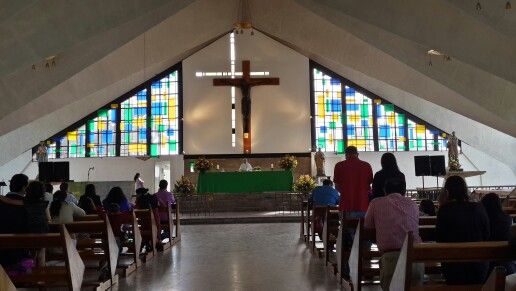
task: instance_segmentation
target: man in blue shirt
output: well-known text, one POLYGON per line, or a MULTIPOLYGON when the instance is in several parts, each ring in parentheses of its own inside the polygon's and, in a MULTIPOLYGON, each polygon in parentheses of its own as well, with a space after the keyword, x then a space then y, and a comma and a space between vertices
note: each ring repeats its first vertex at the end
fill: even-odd
POLYGON ((333 188, 333 182, 329 179, 323 180, 323 186, 319 186, 315 188, 310 196, 309 200, 313 202, 314 205, 319 206, 334 206, 339 205, 340 195, 337 190, 333 188))

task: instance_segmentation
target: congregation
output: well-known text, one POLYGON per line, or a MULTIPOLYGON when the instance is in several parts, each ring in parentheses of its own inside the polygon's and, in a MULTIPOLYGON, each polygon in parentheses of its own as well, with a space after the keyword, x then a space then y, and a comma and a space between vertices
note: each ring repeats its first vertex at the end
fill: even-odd
MULTIPOLYGON (((0 223, 0 234, 44 234, 49 232, 51 225, 60 225, 72 223, 88 215, 95 215, 95 217, 101 217, 106 214, 110 215, 117 214, 129 214, 138 209, 150 210, 154 216, 155 222, 163 222, 168 219, 158 209, 170 207, 176 203, 174 195, 168 191, 168 181, 162 180, 159 184, 159 191, 155 194, 150 194, 148 189, 143 187, 143 181, 139 182, 141 187, 136 189, 136 199, 134 205, 120 187, 113 187, 102 202, 93 184, 86 184, 83 195, 78 199, 68 189, 68 185, 65 181, 59 185, 59 190, 53 193, 54 186, 49 183, 45 184, 39 181, 29 181, 28 175, 16 174, 11 178, 9 188, 10 192, 4 196, 0 196, 0 219, 11 223, 0 223)), ((36 266, 44 264, 45 249, 35 250, 0 250, 0 264, 10 277, 29 272, 36 266)), ((157 235, 156 240, 152 239, 142 242, 142 248, 148 252, 154 249, 162 250, 161 238, 170 234, 162 232, 169 231, 160 227, 161 223, 157 223, 157 235)), ((113 231, 117 233, 126 231, 124 224, 112 223, 113 231)), ((123 241, 116 240, 120 251, 123 241)))
MULTIPOLYGON (((376 234, 376 243, 381 254, 380 261, 380 284, 383 290, 388 290, 400 255, 400 251, 409 232, 413 235, 414 243, 422 242, 419 232, 420 217, 429 216, 437 216, 435 241, 451 243, 465 242, 510 241, 512 220, 511 216, 503 211, 501 198, 495 193, 486 194, 479 202, 471 200, 465 180, 459 176, 451 176, 446 179, 437 208, 432 200, 424 199, 418 204, 410 198, 405 196, 406 190, 405 174, 398 168, 395 156, 391 153, 385 153, 381 158, 381 170, 373 175, 371 166, 367 162, 359 160, 357 148, 350 146, 345 149, 346 159, 336 164, 333 179, 335 190, 329 178, 324 181, 322 186, 316 187, 308 200, 315 206, 338 206, 341 219, 363 219, 364 228, 373 230, 376 234)), ((516 261, 496 262, 442 263, 442 273, 448 285, 483 284, 496 266, 504 266, 507 275, 514 274, 516 270, 516 261)), ((412 285, 422 285, 424 276, 424 265, 416 262, 412 267, 412 285)), ((322 239, 324 215, 320 215, 314 219, 314 230, 322 239)), ((343 238, 349 246, 353 243, 355 229, 351 228, 343 231, 343 238)), ((343 277, 349 279, 349 267, 345 267, 343 277)))

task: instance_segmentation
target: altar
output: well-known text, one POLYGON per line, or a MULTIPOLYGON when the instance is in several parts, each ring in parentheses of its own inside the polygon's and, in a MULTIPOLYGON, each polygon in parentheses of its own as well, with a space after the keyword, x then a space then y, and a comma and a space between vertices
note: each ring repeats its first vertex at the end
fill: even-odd
POLYGON ((199 174, 197 186, 197 191, 199 194, 210 193, 250 193, 273 192, 285 192, 292 191, 293 181, 293 173, 290 171, 255 171, 251 172, 208 172, 199 174))

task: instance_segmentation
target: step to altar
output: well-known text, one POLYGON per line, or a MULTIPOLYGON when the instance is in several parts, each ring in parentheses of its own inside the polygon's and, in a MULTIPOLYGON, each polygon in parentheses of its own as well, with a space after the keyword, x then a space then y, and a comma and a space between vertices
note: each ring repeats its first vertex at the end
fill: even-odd
POLYGON ((204 214, 184 213, 181 214, 181 224, 186 225, 213 224, 238 224, 261 223, 291 223, 300 221, 300 213, 296 211, 254 211, 250 212, 217 212, 204 214))

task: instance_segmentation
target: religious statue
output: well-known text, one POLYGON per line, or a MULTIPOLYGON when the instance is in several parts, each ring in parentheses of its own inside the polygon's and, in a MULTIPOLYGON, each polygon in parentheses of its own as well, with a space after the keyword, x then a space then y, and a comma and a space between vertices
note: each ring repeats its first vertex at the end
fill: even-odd
POLYGON ((321 148, 319 148, 314 157, 316 166, 316 172, 317 172, 316 176, 319 177, 325 177, 325 171, 324 167, 325 161, 325 156, 323 152, 322 153, 321 148))
POLYGON ((449 135, 447 140, 448 156, 448 166, 450 171, 459 171, 461 170, 461 166, 459 162, 458 140, 456 136, 454 130, 451 135, 449 135))
POLYGON ((44 141, 40 141, 36 154, 37 163, 38 162, 46 162, 48 161, 47 148, 46 144, 44 141))

